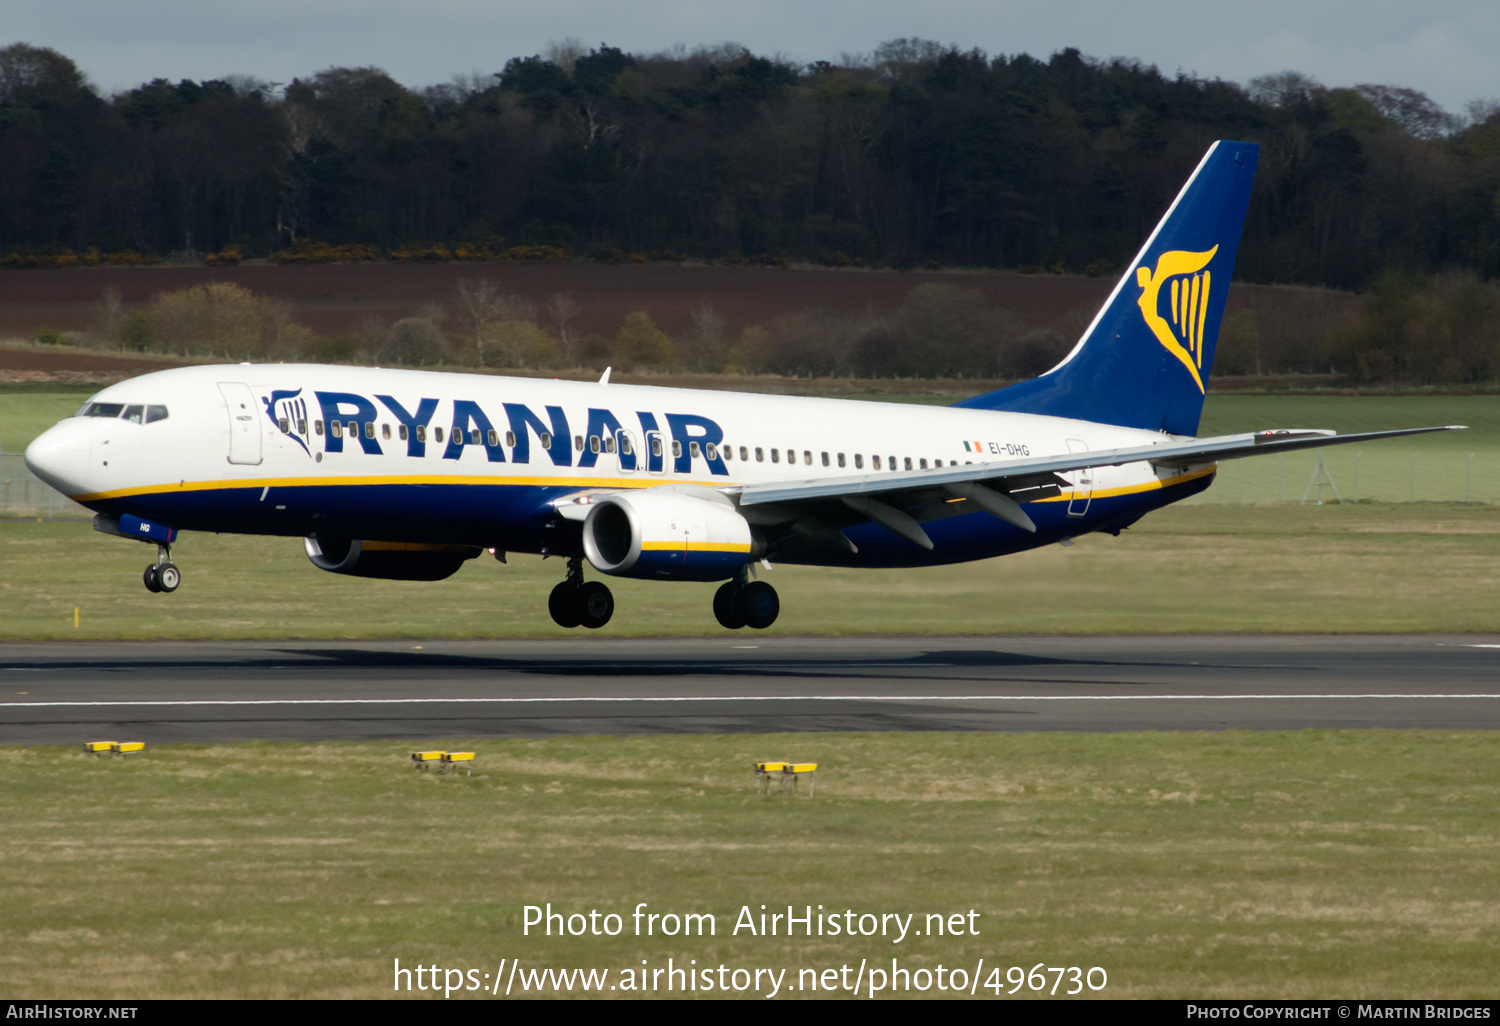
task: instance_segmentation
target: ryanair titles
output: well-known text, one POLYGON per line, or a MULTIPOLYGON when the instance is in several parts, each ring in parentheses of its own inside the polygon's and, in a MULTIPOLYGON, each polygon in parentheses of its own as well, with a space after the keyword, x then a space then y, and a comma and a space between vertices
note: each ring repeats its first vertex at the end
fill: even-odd
POLYGON ((383 444, 414 458, 426 457, 429 445, 441 449, 441 459, 459 460, 467 448, 482 449, 488 462, 526 464, 546 458, 553 466, 591 468, 605 455, 617 459, 621 470, 691 473, 695 459, 703 461, 712 475, 729 475, 719 451, 724 432, 714 420, 697 414, 665 413, 663 425, 651 411, 637 411, 622 418, 609 409, 588 408, 577 426, 561 406, 545 405, 540 412, 523 403, 506 402, 486 409, 475 400, 459 399, 448 402, 449 411, 439 420, 440 399, 432 398, 403 402, 390 395, 366 396, 348 392, 315 391, 311 394, 322 419, 307 420, 308 406, 301 389, 275 391, 262 398, 268 418, 309 452, 317 447, 331 454, 358 449, 368 455, 385 455, 383 444), (390 430, 392 419, 397 426, 393 438, 390 430))

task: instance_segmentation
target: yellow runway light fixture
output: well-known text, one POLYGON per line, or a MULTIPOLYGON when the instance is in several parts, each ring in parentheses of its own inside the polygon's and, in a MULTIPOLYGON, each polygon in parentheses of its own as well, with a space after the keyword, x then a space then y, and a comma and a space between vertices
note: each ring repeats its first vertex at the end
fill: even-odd
POLYGON ((416 751, 411 753, 411 760, 416 768, 426 770, 433 764, 439 764, 447 752, 439 750, 431 751, 416 751))
POLYGON ((83 743, 83 749, 85 753, 97 756, 112 752, 114 746, 118 743, 113 741, 93 741, 83 743))
POLYGON ((476 752, 444 752, 441 757, 440 774, 451 768, 455 768, 459 765, 463 765, 466 771, 466 775, 472 775, 472 763, 475 758, 476 752))
POLYGON ((798 780, 805 776, 808 781, 808 797, 813 795, 818 764, 813 762, 805 763, 788 763, 783 770, 783 794, 788 790, 795 795, 798 789, 798 780))
POLYGON ((753 766, 756 776, 756 792, 769 794, 772 774, 780 773, 787 764, 783 761, 757 761, 753 766))

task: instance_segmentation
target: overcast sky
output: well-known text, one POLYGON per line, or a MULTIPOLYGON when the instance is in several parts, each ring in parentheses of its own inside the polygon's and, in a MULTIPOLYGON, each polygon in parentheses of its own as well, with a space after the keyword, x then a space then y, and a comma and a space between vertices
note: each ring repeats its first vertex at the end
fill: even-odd
POLYGON ((603 41, 631 52, 654 52, 679 44, 742 43, 756 53, 806 62, 870 50, 884 40, 913 36, 998 54, 1029 53, 1042 59, 1068 45, 1096 58, 1127 57, 1157 65, 1166 75, 1181 72, 1244 83, 1258 75, 1296 69, 1331 87, 1371 82, 1416 88, 1456 114, 1470 101, 1500 98, 1500 1, 1484 0, 986 0, 553 0, 242 0, 7 0, 0 24, 0 45, 18 41, 56 49, 74 60, 102 91, 110 94, 156 77, 205 79, 243 73, 281 83, 333 66, 379 66, 410 87, 446 82, 458 74, 499 72, 508 58, 539 53, 551 42, 575 36, 591 47, 603 41))

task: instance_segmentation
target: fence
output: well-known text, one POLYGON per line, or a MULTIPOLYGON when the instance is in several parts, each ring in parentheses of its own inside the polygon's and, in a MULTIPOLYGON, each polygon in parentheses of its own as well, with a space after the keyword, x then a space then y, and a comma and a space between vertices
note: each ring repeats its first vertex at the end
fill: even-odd
POLYGON ((7 517, 39 517, 49 519, 83 519, 92 517, 92 512, 71 500, 32 475, 25 465, 23 456, 18 453, 0 453, 0 513, 7 517))
MULTIPOLYGON (((1446 502, 1481 504, 1500 504, 1500 452, 1398 451, 1347 446, 1221 462, 1215 483, 1206 491, 1186 501, 1192 504, 1249 504, 1308 501, 1446 502)), ((30 474, 19 453, 0 454, 0 516, 58 519, 87 518, 93 514, 30 474)))

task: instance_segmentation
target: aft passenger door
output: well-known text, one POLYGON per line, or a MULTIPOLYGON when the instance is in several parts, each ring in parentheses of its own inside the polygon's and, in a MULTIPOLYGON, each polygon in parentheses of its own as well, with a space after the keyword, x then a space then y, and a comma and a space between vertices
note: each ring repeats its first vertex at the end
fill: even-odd
POLYGON ((257 414, 256 399, 250 387, 246 383, 222 382, 217 385, 228 407, 230 434, 228 461, 234 464, 257 465, 262 462, 261 445, 262 433, 257 414))
MULTIPOLYGON (((1067 473, 1073 488, 1067 511, 1068 517, 1082 517, 1086 515, 1091 499, 1095 470, 1091 468, 1083 468, 1067 473)), ((1088 444, 1082 440, 1069 438, 1067 442, 1070 453, 1080 453, 1089 451, 1088 444)))

